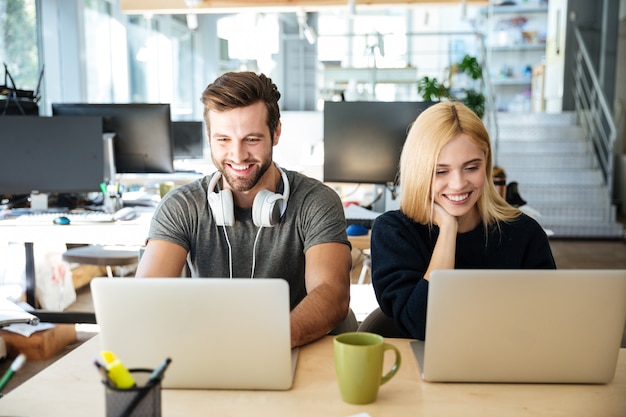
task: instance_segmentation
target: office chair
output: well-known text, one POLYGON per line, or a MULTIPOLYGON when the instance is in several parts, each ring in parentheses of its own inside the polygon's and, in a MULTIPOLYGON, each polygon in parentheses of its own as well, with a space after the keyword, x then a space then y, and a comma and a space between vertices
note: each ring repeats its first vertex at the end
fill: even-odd
POLYGON ((392 318, 385 315, 379 307, 378 307, 368 315, 358 327, 357 331, 362 332, 369 332, 378 334, 384 337, 393 338, 401 338, 405 337, 400 331, 392 318))

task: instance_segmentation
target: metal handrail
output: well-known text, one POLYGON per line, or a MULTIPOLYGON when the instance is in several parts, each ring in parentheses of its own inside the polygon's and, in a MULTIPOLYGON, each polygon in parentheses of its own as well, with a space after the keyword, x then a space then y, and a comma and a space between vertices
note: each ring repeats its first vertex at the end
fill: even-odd
POLYGON ((615 146, 617 138, 617 131, 615 123, 588 51, 579 28, 575 25, 573 29, 575 41, 575 63, 573 71, 574 82, 573 91, 575 106, 575 111, 578 119, 592 145, 594 155, 602 174, 604 184, 610 197, 612 197, 614 176, 614 170, 615 146))
POLYGON ((495 104, 495 93, 491 81, 490 73, 488 69, 488 56, 484 36, 480 36, 480 48, 483 59, 483 73, 484 93, 486 98, 485 113, 483 121, 489 133, 492 145, 493 165, 498 167, 499 143, 499 129, 496 105, 495 104))

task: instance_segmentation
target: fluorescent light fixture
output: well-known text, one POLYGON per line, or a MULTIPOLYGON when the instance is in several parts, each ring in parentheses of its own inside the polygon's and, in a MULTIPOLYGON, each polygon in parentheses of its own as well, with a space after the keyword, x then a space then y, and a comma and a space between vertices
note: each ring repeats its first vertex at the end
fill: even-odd
POLYGON ((186 17, 187 27, 191 30, 196 30, 198 27, 198 19, 197 14, 187 14, 186 17))
POLYGON ((304 35, 307 40, 309 44, 314 45, 317 39, 317 35, 314 29, 307 25, 304 29, 304 35))
POLYGON ((305 37, 309 44, 313 45, 317 40, 317 35, 315 31, 312 27, 308 25, 306 13, 303 11, 298 11, 296 14, 301 37, 305 37))

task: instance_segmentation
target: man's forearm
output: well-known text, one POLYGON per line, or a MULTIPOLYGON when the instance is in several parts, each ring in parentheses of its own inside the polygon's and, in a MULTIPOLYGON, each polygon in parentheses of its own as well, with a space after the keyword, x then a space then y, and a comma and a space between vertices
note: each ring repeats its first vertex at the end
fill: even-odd
POLYGON ((308 294, 291 312, 291 335, 292 347, 300 346, 316 340, 325 335, 338 325, 346 316, 349 310, 349 288, 345 291, 345 295, 333 287, 326 285, 321 285, 308 294))

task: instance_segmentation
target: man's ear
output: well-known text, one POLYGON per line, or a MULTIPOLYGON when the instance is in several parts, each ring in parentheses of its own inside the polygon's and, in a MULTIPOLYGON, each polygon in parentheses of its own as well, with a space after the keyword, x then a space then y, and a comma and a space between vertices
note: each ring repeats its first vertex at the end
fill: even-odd
POLYGON ((273 142, 273 146, 276 146, 279 142, 280 137, 282 129, 282 122, 279 120, 277 124, 276 128, 274 132, 273 142))

